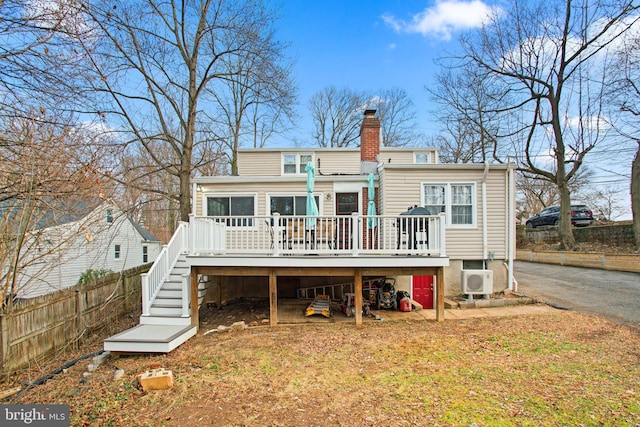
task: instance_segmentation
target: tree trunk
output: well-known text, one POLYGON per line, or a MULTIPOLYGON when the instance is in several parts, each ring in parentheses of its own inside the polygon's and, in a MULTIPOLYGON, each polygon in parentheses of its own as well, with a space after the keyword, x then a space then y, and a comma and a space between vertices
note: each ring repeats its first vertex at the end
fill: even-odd
POLYGON ((638 149, 632 164, 631 181, 631 199, 633 223, 633 228, 635 240, 635 246, 636 250, 640 250, 640 142, 638 145, 638 149))

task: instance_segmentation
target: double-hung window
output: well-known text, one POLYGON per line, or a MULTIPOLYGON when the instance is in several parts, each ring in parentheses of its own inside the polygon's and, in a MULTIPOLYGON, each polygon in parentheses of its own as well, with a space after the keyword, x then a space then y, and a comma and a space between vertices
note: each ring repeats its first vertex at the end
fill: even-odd
POLYGON ((120 244, 116 244, 114 247, 114 259, 119 260, 117 259, 121 259, 121 246, 120 244))
POLYGON ((282 162, 283 167, 282 171, 283 175, 296 174, 306 174, 305 168, 308 162, 313 162, 313 154, 289 153, 283 153, 282 162))
POLYGON ((423 183, 423 205, 430 210, 431 214, 446 213, 447 226, 460 228, 469 227, 475 227, 476 221, 475 183, 423 183))
POLYGON ((206 208, 207 216, 220 217, 231 217, 225 220, 228 226, 253 226, 253 220, 252 218, 255 214, 255 195, 217 195, 215 196, 207 196, 206 201, 206 208))

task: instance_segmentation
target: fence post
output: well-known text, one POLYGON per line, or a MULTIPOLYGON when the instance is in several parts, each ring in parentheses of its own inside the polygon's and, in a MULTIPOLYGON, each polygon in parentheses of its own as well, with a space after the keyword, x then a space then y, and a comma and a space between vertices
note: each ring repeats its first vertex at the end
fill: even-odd
POLYGON ((8 326, 9 320, 6 313, 2 313, 0 316, 0 365, 4 373, 6 364, 9 354, 9 328, 8 326))
MULTIPOLYGON (((79 284, 75 292, 76 296, 76 318, 77 316, 76 325, 76 336, 81 336, 83 327, 82 306, 82 284, 79 284)), ((78 348, 78 340, 76 340, 74 344, 74 348, 78 348)))

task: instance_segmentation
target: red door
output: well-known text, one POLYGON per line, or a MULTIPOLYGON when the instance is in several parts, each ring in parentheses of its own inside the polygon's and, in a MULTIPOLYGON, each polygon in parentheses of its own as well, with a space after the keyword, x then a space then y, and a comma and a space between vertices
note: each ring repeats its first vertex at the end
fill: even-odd
POLYGON ((412 298, 417 302, 422 305, 424 309, 433 309, 434 305, 434 276, 412 276, 412 298))

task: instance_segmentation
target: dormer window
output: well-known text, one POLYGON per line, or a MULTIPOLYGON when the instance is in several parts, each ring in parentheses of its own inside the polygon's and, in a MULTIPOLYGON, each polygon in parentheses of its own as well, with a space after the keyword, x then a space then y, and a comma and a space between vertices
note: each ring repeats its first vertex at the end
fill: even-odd
POLYGON ((299 174, 305 174, 305 167, 308 162, 313 162, 313 154, 289 153, 283 153, 282 162, 282 175, 299 174))
POLYGON ((433 163, 431 155, 431 153, 427 152, 415 152, 414 155, 414 162, 417 164, 428 164, 433 163))

